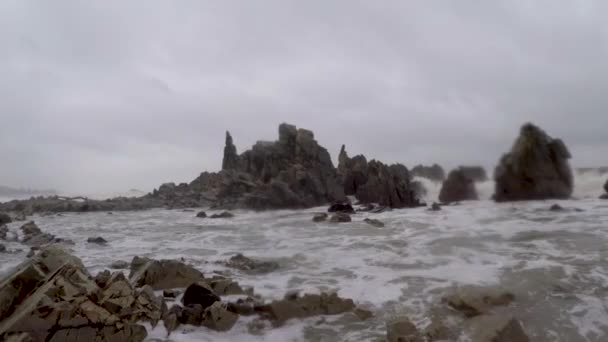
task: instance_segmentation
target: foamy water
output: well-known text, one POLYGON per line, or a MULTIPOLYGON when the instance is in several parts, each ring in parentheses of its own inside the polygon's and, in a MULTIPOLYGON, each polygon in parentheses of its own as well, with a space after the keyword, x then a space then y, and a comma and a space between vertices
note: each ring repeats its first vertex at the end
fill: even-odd
MULTIPOLYGON (((73 249, 93 274, 105 269, 115 260, 130 261, 135 255, 156 258, 183 258, 207 274, 217 271, 227 272, 243 285, 254 287, 256 292, 268 300, 280 298, 288 291, 318 292, 322 290, 336 290, 340 296, 348 297, 374 312, 375 318, 362 323, 351 314, 328 317, 323 323, 317 318, 290 321, 283 327, 270 330, 260 336, 249 335, 246 325, 252 318, 241 317, 231 332, 219 333, 203 328, 183 326, 170 336, 173 341, 360 341, 384 339, 386 321, 397 314, 407 314, 422 330, 428 323, 429 311, 452 286, 470 284, 505 287, 516 295, 516 303, 505 311, 521 320, 532 341, 580 341, 599 342, 608 340, 608 203, 589 195, 579 200, 524 202, 496 204, 488 200, 464 202, 460 205, 444 207, 441 212, 429 212, 423 208, 396 210, 379 214, 355 214, 351 224, 312 223, 313 213, 327 208, 296 211, 251 212, 235 211, 236 217, 228 220, 197 219, 194 212, 161 209, 136 212, 68 214, 33 218, 43 230, 74 241, 73 249), (252 275, 224 267, 217 263, 237 254, 280 262, 281 269, 266 275, 252 275), (86 238, 100 235, 110 242, 106 247, 87 244, 86 238), (362 222, 367 216, 382 220, 387 227, 377 229, 362 222), (547 209, 556 202, 569 210, 553 213, 547 209)), ((0 273, 25 259, 25 252, 0 255, 0 273)), ((162 325, 150 331, 150 338, 166 338, 162 325)), ((14 241, 6 245, 11 250, 24 247, 14 241)), ((12 233, 18 231, 19 222, 10 225, 12 233)))

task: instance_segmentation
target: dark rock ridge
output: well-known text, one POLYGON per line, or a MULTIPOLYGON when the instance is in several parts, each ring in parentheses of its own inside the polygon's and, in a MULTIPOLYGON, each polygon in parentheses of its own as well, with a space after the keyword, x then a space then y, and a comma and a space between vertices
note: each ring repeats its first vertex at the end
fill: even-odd
POLYGON ((338 172, 344 185, 344 193, 347 195, 355 195, 361 203, 377 203, 383 206, 394 208, 416 207, 421 205, 418 194, 411 180, 408 169, 402 164, 387 165, 375 160, 368 162, 364 156, 360 155, 350 158, 347 153, 344 146, 342 146, 339 159, 338 172))
POLYGON ((565 199, 571 196, 573 188, 573 176, 568 160, 572 157, 563 141, 559 139, 554 139, 547 135, 543 130, 529 123, 522 126, 520 133, 510 152, 503 156, 495 170, 494 177, 496 181, 494 199, 500 201, 555 199, 565 199))
POLYGON ((435 182, 440 182, 444 181, 445 177, 445 171, 441 166, 437 164, 433 164, 432 166, 416 165, 411 171, 412 177, 418 177, 425 178, 431 180, 435 182))
POLYGON ((439 196, 439 201, 443 203, 449 203, 467 200, 477 200, 478 196, 475 187, 474 180, 469 177, 463 167, 450 171, 447 179, 443 183, 439 196))
POLYGON ((488 181, 488 177, 486 171, 483 167, 479 166, 460 166, 459 168, 464 175, 475 182, 483 182, 488 181))

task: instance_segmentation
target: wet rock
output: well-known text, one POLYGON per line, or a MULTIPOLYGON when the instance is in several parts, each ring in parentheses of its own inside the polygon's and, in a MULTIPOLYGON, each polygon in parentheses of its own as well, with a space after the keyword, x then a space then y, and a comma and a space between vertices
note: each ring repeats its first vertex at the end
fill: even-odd
POLYGON ((374 213, 382 213, 387 211, 391 211, 392 209, 388 207, 384 206, 378 206, 376 207, 369 212, 374 213))
POLYGON ((332 213, 336 213, 337 212, 351 214, 355 213, 354 209, 350 203, 334 203, 328 208, 328 212, 332 213))
POLYGON ((520 135, 513 146, 510 152, 503 156, 495 170, 495 190, 494 199, 499 202, 504 201, 554 199, 566 199, 571 196, 573 188, 573 175, 568 160, 572 157, 562 140, 552 138, 539 128, 529 123, 521 128, 520 135))
POLYGON ((125 261, 121 260, 117 260, 119 261, 112 262, 110 266, 110 268, 115 269, 125 269, 129 268, 129 263, 125 261))
POLYGON ((145 285, 149 285, 155 290, 160 290, 176 288, 183 288, 204 278, 203 274, 191 266, 187 265, 182 262, 174 260, 155 260, 147 258, 136 257, 131 261, 131 271, 129 277, 132 283, 137 287, 141 287, 145 285))
POLYGON ((220 296, 234 295, 238 295, 245 294, 245 292, 238 283, 230 279, 224 278, 216 278, 208 281, 210 287, 214 293, 220 296))
POLYGON ((173 299, 177 298, 177 297, 180 293, 179 291, 171 289, 165 289, 167 290, 163 290, 163 297, 165 298, 169 298, 173 299))
POLYGON ((42 232, 38 226, 36 225, 34 221, 30 221, 21 226, 20 229, 26 238, 29 237, 41 234, 42 232))
POLYGON ((95 244, 104 245, 108 243, 108 241, 101 237, 91 237, 87 239, 87 242, 90 243, 95 244))
POLYGON ((387 342, 425 342, 422 336, 414 324, 406 317, 398 317, 387 323, 387 342))
POLYGON ((446 303, 452 308, 462 313, 467 317, 473 317, 488 313, 496 306, 505 306, 514 301, 515 297, 513 294, 503 289, 498 288, 486 287, 466 286, 455 289, 451 294, 449 294, 442 299, 446 303))
POLYGON ((327 220, 328 216, 328 214, 326 213, 317 213, 319 214, 315 214, 313 218, 313 222, 323 222, 327 220))
POLYGON ((205 311, 203 315, 203 326, 213 330, 222 332, 229 331, 236 323, 238 319, 238 315, 228 311, 225 305, 218 301, 209 306, 205 311))
POLYGON ((321 315, 336 315, 351 311, 355 309, 355 303, 350 299, 345 299, 338 297, 336 293, 329 294, 324 293, 320 294, 305 294, 303 297, 296 294, 287 295, 285 299, 271 302, 269 304, 258 306, 255 309, 261 316, 274 322, 277 324, 281 324, 290 319, 311 317, 321 315))
POLYGON ((208 284, 202 281, 200 281, 189 286, 186 290, 182 299, 183 304, 186 306, 192 306, 197 304, 201 306, 203 310, 209 307, 214 303, 222 300, 214 292, 208 284))
POLYGON ((26 219, 26 214, 23 212, 16 212, 13 217, 14 221, 25 221, 26 219))
POLYGON ((6 247, 2 244, 0 244, 0 253, 5 253, 7 251, 6 247))
POLYGON ((239 253, 228 260, 225 264, 226 266, 244 271, 246 271, 260 274, 273 272, 279 268, 279 264, 275 262, 269 261, 262 261, 249 258, 239 253))
POLYGON ((607 192, 608 194, 608 179, 604 185, 604 189, 606 193, 607 192))
POLYGON ((0 224, 0 239, 2 240, 6 240, 9 231, 7 226, 2 224, 0 224))
POLYGON ((601 199, 608 199, 608 193, 606 194, 604 194, 599 197, 601 199))
POLYGON ((496 315, 491 316, 482 316, 475 318, 472 325, 473 329, 473 342, 529 342, 530 340, 524 331, 521 323, 516 319, 511 317, 496 315))
POLYGON ((183 311, 183 307, 176 305, 171 307, 163 318, 163 322, 166 329, 169 335, 179 327, 180 323, 180 319, 182 315, 183 311))
POLYGON ((7 214, 2 212, 0 212, 0 225, 4 225, 5 224, 10 223, 12 222, 12 218, 7 214))
POLYGON ((335 223, 342 223, 351 222, 352 220, 350 215, 345 213, 337 212, 339 213, 335 213, 330 219, 330 222, 335 223))
POLYGON ((233 218, 234 216, 235 215, 229 212, 225 211, 223 212, 214 214, 210 216, 211 219, 226 218, 233 218))
POLYGON ((562 207, 558 204, 554 204, 548 209, 551 211, 557 212, 560 211, 564 211, 564 208, 562 207))
POLYGON ((374 316, 372 312, 369 310, 357 307, 353 312, 357 317, 363 321, 370 319, 374 316))
POLYGON ((433 164, 432 166, 416 165, 411 171, 412 177, 419 177, 428 179, 435 182, 443 182, 445 178, 445 172, 441 166, 437 164, 433 164))
POLYGON ((105 288, 108 283, 109 283, 111 276, 111 272, 107 270, 103 270, 105 271, 100 272, 95 276, 94 280, 97 285, 101 288, 105 288))
POLYGON ((366 218, 365 220, 364 218, 364 222, 372 226, 380 228, 384 227, 385 225, 382 221, 375 219, 366 218))
POLYGON ((431 206, 428 210, 431 211, 438 211, 442 210, 441 205, 435 202, 433 202, 433 204, 431 206))
POLYGON ((462 168, 461 168, 450 171, 448 177, 443 183, 439 196, 439 200, 444 203, 456 202, 466 200, 477 200, 478 196, 475 187, 474 181, 466 175, 462 168))
POLYGON ((197 213, 196 216, 198 218, 206 218, 207 216, 206 212, 202 211, 201 211, 197 213))

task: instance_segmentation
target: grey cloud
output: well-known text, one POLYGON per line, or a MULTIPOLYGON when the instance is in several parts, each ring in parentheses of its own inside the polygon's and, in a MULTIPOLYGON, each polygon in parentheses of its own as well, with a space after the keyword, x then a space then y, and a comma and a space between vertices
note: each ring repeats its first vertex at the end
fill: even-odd
POLYGON ((0 160, 0 184, 51 187, 73 192, 113 192, 135 187, 148 190, 167 180, 188 181, 205 169, 216 170, 220 167, 224 130, 231 130, 240 152, 259 139, 274 140, 278 123, 287 121, 314 130, 319 141, 335 155, 343 142, 351 153, 409 164, 438 162, 452 167, 460 163, 478 163, 491 167, 510 145, 521 123, 532 120, 570 144, 577 166, 607 164, 596 151, 608 151, 607 135, 608 47, 607 3, 600 1, 574 1, 556 6, 552 1, 461 1, 455 2, 403 1, 266 1, 262 2, 218 1, 57 1, 49 2, 10 0, 0 2, 0 116, 0 160))

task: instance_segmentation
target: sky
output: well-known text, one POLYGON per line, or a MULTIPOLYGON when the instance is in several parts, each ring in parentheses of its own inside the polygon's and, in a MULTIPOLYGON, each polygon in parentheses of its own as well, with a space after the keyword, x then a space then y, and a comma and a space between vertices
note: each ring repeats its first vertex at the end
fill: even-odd
POLYGON ((134 188, 149 191, 166 181, 189 182, 204 170, 215 171, 221 167, 225 131, 230 130, 240 154, 258 140, 275 140, 279 123, 287 122, 313 130, 318 141, 331 152, 335 163, 341 144, 346 144, 349 153, 412 166, 437 162, 448 168, 463 164, 479 164, 491 168, 510 147, 522 123, 532 121, 568 144, 576 166, 608 165, 608 2, 602 0, 552 1, 547 0, 445 1, 274 0, 246 1, 221 0, 131 1, 4 0, 0 4, 0 185, 51 188, 74 193, 112 193, 134 188))

